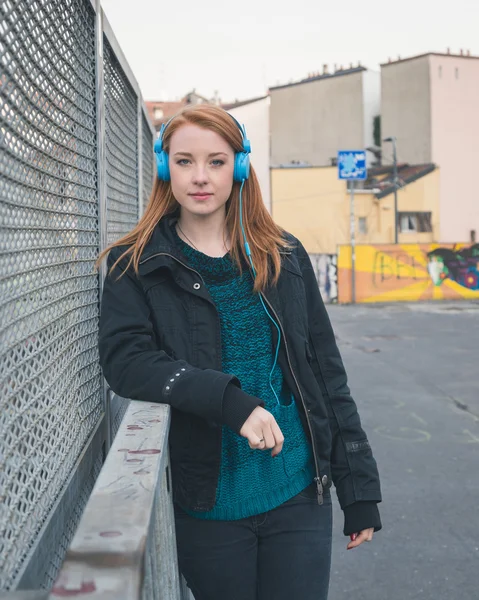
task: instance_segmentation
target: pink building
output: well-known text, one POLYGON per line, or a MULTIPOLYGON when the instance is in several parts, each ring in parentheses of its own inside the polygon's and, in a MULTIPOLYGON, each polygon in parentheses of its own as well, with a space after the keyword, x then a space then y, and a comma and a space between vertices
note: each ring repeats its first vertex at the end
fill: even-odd
MULTIPOLYGON (((465 242, 479 238, 479 57, 461 51, 459 55, 431 53, 392 62, 381 65, 381 115, 382 137, 396 136, 398 161, 414 164, 433 163, 439 166, 440 178, 439 242, 465 242)), ((387 159, 392 153, 391 144, 385 143, 383 147, 384 162, 391 162, 387 159)))

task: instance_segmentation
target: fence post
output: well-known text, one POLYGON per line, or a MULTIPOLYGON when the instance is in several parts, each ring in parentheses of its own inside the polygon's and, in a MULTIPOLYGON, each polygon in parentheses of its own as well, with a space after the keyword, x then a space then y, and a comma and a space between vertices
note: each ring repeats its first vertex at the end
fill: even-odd
POLYGON ((142 196, 143 188, 143 123, 142 100, 141 96, 138 96, 137 104, 138 116, 138 186, 138 216, 140 220, 144 212, 144 205, 142 196))
MULTIPOLYGON (((95 40, 96 51, 95 55, 96 67, 96 103, 97 125, 97 168, 98 202, 98 220, 99 228, 100 252, 106 248, 108 243, 108 233, 107 222, 108 218, 107 209, 106 153, 105 148, 105 107, 103 49, 103 15, 101 5, 101 0, 95 0, 96 19, 95 40)), ((106 382, 103 378, 102 394, 105 417, 105 452, 108 453, 111 443, 110 393, 106 382)), ((103 284, 107 268, 105 260, 100 266, 99 277, 99 298, 101 299, 103 284)))

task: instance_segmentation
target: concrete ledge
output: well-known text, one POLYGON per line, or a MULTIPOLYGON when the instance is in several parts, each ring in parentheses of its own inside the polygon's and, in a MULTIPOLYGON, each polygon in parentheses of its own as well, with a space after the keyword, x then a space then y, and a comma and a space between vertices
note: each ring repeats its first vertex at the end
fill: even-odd
MULTIPOLYGON (((74 595, 78 600, 82 598, 95 599, 135 600, 142 597, 142 590, 145 584, 145 565, 149 544, 149 534, 155 530, 158 536, 158 528, 154 529, 156 499, 159 494, 159 488, 165 480, 165 469, 168 458, 168 435, 170 420, 170 408, 165 405, 131 401, 85 509, 61 570, 49 598, 56 599, 74 595)), ((179 589, 164 598, 181 598, 179 589)), ((172 558, 172 568, 176 568, 176 554, 172 558)))

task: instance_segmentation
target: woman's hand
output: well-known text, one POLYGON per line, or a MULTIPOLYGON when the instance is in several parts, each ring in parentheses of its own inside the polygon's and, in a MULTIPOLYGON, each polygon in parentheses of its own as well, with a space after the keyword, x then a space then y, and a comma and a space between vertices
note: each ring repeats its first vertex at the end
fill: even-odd
POLYGON ((250 448, 263 450, 268 449, 272 449, 271 456, 275 456, 281 452, 283 445, 284 437, 275 419, 272 414, 263 408, 258 406, 253 411, 243 425, 240 431, 240 435, 248 440, 250 448))
POLYGON ((368 542, 372 541, 374 532, 374 528, 369 528, 364 530, 363 530, 358 534, 353 534, 349 537, 351 537, 351 542, 347 546, 347 550, 352 549, 360 545, 364 542, 368 542))

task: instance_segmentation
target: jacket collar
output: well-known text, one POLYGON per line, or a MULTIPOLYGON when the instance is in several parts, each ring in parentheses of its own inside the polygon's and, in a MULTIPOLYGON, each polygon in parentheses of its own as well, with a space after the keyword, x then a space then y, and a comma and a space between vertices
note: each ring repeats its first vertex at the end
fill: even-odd
POLYGON ((187 260, 178 249, 173 235, 172 228, 179 218, 176 216, 167 216, 160 220, 154 230, 150 239, 143 250, 140 260, 141 263, 151 258, 156 254, 161 253, 166 253, 184 261, 187 260))
MULTIPOLYGON (((188 266, 188 261, 186 257, 179 249, 175 240, 172 229, 178 220, 178 215, 171 215, 165 217, 159 221, 143 251, 140 260, 140 270, 143 272, 149 272, 161 266, 171 266, 171 260, 169 256, 188 266), (143 263, 147 264, 142 268, 143 263), (149 260, 155 257, 155 260, 149 260)), ((281 256, 282 268, 285 268, 300 276, 302 275, 295 253, 290 250, 280 251, 281 256)))

